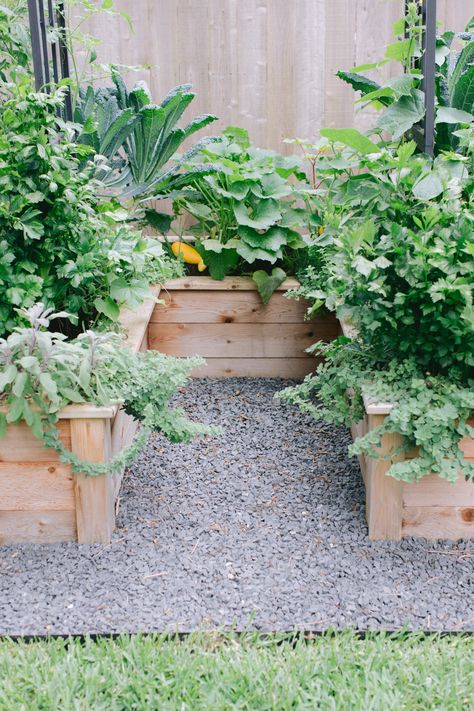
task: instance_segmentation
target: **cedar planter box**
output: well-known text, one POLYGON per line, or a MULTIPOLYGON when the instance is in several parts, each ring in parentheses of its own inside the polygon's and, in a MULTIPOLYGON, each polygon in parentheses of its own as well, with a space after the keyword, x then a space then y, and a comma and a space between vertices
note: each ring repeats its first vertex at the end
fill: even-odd
MULTIPOLYGON (((397 540, 411 536, 435 540, 440 539, 454 540, 474 537, 474 484, 461 477, 453 484, 433 474, 428 474, 416 483, 401 482, 386 474, 391 464, 384 457, 403 442, 401 436, 394 433, 388 433, 383 436, 380 452, 381 458, 376 460, 360 455, 359 460, 366 491, 366 516, 369 529, 369 538, 373 540, 397 540)), ((391 404, 373 402, 368 398, 364 398, 366 415, 362 421, 351 428, 353 439, 363 435, 379 426, 390 413, 391 404)), ((467 459, 474 460, 474 439, 466 437, 461 441, 461 447, 467 459)), ((354 337, 354 329, 346 322, 341 322, 342 332, 349 337, 354 337)), ((414 457, 417 452, 406 452, 405 459, 414 457)), ((474 427, 474 418, 468 423, 474 427)))
POLYGON ((315 357, 305 353, 305 349, 319 340, 329 341, 337 337, 341 331, 334 314, 321 312, 312 321, 304 321, 308 303, 285 298, 284 292, 299 285, 295 279, 287 279, 272 296, 268 305, 263 304, 252 279, 241 277, 228 277, 218 282, 207 276, 180 278, 167 283, 160 295, 165 304, 156 304, 149 326, 149 347, 174 356, 186 356, 201 355, 207 360, 207 366, 195 370, 193 375, 203 377, 253 377, 302 378, 314 370, 317 364, 315 357))
MULTIPOLYGON (((449 539, 454 540, 474 537, 474 483, 465 481, 461 476, 454 485, 436 475, 428 475, 416 483, 401 482, 386 474, 391 463, 383 458, 375 460, 361 455, 359 459, 366 490, 366 514, 369 530, 369 538, 373 540, 399 540, 404 537, 414 536, 430 539, 449 539)), ((360 436, 380 425, 390 412, 390 404, 375 403, 365 400, 366 417, 352 428, 353 439, 360 436)), ((382 458, 401 443, 401 435, 389 433, 384 435, 380 452, 382 458)), ((466 437, 461 441, 461 447, 467 459, 474 460, 474 439, 466 437)), ((413 457, 415 453, 405 453, 406 458, 413 457)), ((469 424, 474 427, 474 418, 469 424)))
MULTIPOLYGON (((20 543, 52 543, 74 541, 81 543, 108 543, 115 526, 115 506, 122 475, 92 477, 73 474, 69 465, 63 464, 54 450, 46 449, 25 424, 8 425, 6 436, 0 440, 0 545, 20 543)), ((67 406, 60 414, 59 426, 63 443, 84 460, 95 462, 107 461, 132 441, 138 424, 117 407, 103 408, 85 404, 67 406)), ((121 318, 127 337, 127 344, 137 351, 147 348, 147 327, 155 303, 150 299, 136 311, 124 311, 121 318)))

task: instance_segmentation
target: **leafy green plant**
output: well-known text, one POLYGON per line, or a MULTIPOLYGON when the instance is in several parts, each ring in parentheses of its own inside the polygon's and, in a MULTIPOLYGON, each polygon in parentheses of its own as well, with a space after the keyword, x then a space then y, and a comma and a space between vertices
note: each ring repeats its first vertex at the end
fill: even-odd
MULTIPOLYGON (((425 115, 424 97, 420 85, 422 77, 416 66, 416 61, 421 55, 421 20, 417 10, 417 2, 409 4, 407 17, 396 23, 394 29, 397 40, 387 47, 384 59, 373 64, 356 67, 350 71, 339 71, 338 76, 362 95, 358 103, 382 110, 373 130, 375 132, 387 132, 393 140, 397 140, 409 132, 425 115), (390 62, 399 64, 406 73, 393 77, 381 85, 360 72, 379 68, 390 62)), ((437 91, 436 120, 436 152, 457 148, 458 142, 455 133, 457 124, 471 124, 474 120, 474 24, 472 20, 463 33, 446 32, 438 37, 436 57, 437 66, 436 87, 437 91)))
MULTIPOLYGON (((188 84, 175 87, 158 106, 154 104, 145 82, 138 83, 133 90, 129 92, 119 72, 115 69, 112 73, 113 86, 96 89, 91 85, 81 91, 75 114, 75 121, 81 128, 77 139, 79 143, 89 146, 96 156, 103 156, 105 160, 98 163, 97 177, 117 196, 122 199, 142 197, 151 191, 159 192, 180 170, 186 161, 200 149, 202 142, 187 151, 179 160, 169 165, 170 160, 185 140, 215 120, 215 116, 208 114, 197 117, 182 128, 177 125, 184 112, 195 96, 188 84)), ((163 220, 162 231, 169 229, 170 216, 157 214, 154 221, 163 220)))
POLYGON ((203 363, 201 359, 176 359, 154 351, 135 353, 122 345, 120 336, 110 333, 96 334, 88 330, 73 340, 67 340, 63 334, 51 332, 49 328, 51 320, 66 317, 66 312, 54 312, 40 303, 21 313, 30 323, 29 327, 16 327, 6 340, 0 337, 0 437, 4 436, 8 424, 24 421, 44 444, 55 449, 63 461, 72 465, 73 470, 91 475, 107 474, 121 469, 131 463, 145 443, 151 431, 160 431, 173 442, 185 442, 197 436, 212 432, 211 428, 189 421, 181 410, 170 407, 169 401, 185 383, 191 369, 203 363), (59 411, 67 404, 85 402, 106 406, 121 404, 127 412, 143 424, 134 442, 109 462, 102 464, 85 463, 62 445, 57 426, 59 411))
POLYGON ((213 278, 220 280, 230 273, 246 273, 251 266, 260 266, 253 275, 262 296, 266 302, 286 277, 284 269, 289 255, 307 246, 308 242, 297 230, 308 227, 308 213, 302 202, 310 190, 298 159, 280 156, 274 152, 256 149, 251 146, 247 132, 242 129, 231 127, 225 130, 220 141, 204 147, 186 166, 190 172, 171 183, 175 214, 189 213, 197 220, 190 230, 197 238, 196 246, 213 278), (269 265, 275 266, 269 274, 269 265))
MULTIPOLYGON (((11 331, 18 321, 16 308, 30 306, 40 299, 48 306, 61 310, 67 309, 80 329, 83 323, 89 326, 101 315, 105 319, 117 320, 121 304, 135 305, 149 295, 148 282, 150 275, 162 282, 159 271, 166 266, 167 260, 159 243, 127 228, 121 223, 127 215, 111 202, 101 202, 98 195, 102 185, 92 177, 90 167, 81 168, 81 161, 89 157, 89 148, 76 145, 71 130, 56 117, 56 109, 62 105, 65 88, 54 91, 51 95, 33 92, 29 77, 25 75, 17 84, 2 82, 9 95, 0 107, 0 242, 2 253, 0 268, 0 334, 11 331)), ((70 333, 72 328, 65 323, 64 327, 70 333)))
POLYGON ((362 419, 364 412, 362 394, 394 406, 382 426, 354 443, 351 451, 375 457, 384 432, 396 432, 403 436, 403 450, 419 449, 418 457, 397 463, 394 451, 390 475, 412 482, 433 471, 453 482, 460 472, 472 477, 472 465, 465 461, 458 444, 463 436, 473 436, 474 430, 467 425, 474 411, 474 235, 473 230, 474 128, 457 131, 463 154, 445 153, 432 160, 416 151, 415 142, 405 142, 395 147, 381 143, 365 147, 352 132, 325 130, 326 142, 313 149, 318 184, 314 198, 321 226, 317 261, 302 278, 302 287, 298 293, 313 301, 313 312, 323 304, 353 326, 356 334, 352 342, 344 338, 328 346, 317 344, 315 348, 327 361, 301 385, 284 392, 282 397, 318 417, 346 425, 362 419))
MULTIPOLYGON (((448 374, 457 371, 465 378, 474 364, 474 259, 472 186, 474 173, 472 159, 452 154, 437 157, 433 162, 420 155, 414 155, 415 145, 408 143, 396 149, 383 148, 376 154, 367 155, 344 151, 338 156, 345 159, 347 167, 336 176, 332 167, 321 192, 326 192, 320 203, 326 226, 320 238, 326 257, 324 269, 310 270, 303 279, 304 296, 337 311, 339 318, 349 319, 358 330, 360 339, 380 353, 396 359, 413 358, 422 369, 448 374)), ((337 161, 335 157, 323 159, 321 170, 328 170, 337 161)))

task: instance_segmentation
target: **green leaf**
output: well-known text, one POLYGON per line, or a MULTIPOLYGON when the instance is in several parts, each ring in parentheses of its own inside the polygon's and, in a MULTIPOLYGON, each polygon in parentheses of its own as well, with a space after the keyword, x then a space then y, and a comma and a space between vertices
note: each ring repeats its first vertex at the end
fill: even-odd
POLYGON ((222 248, 218 250, 205 249, 202 243, 198 242, 194 245, 201 255, 208 268, 212 278, 219 281, 223 280, 237 264, 238 260, 238 255, 235 249, 217 242, 217 240, 206 240, 205 244, 209 245, 209 243, 214 242, 222 248))
POLYGON ((273 264, 279 259, 281 259, 283 255, 280 250, 274 253, 264 249, 250 247, 247 243, 241 240, 233 239, 227 244, 232 244, 235 248, 237 252, 247 263, 251 264, 258 260, 267 261, 273 264))
POLYGON ((449 124, 465 123, 469 124, 474 121, 474 115, 462 110, 450 107, 438 107, 436 114, 436 124, 444 123, 449 124))
POLYGON ((7 429, 7 421, 6 417, 4 413, 0 411, 0 439, 1 439, 6 435, 7 429))
POLYGON ((362 96, 364 96, 369 93, 377 90, 381 88, 381 85, 374 81, 358 73, 350 72, 338 71, 336 75, 343 81, 351 85, 354 90, 361 92, 362 96))
POLYGON ((339 129, 327 128, 320 131, 321 136, 322 136, 333 142, 338 142, 366 155, 373 153, 379 152, 380 148, 375 144, 366 136, 354 128, 339 129))
POLYGON ((431 200, 440 195, 444 191, 443 185, 438 175, 433 172, 431 172, 423 176, 413 187, 412 191, 414 196, 419 200, 431 200))
POLYGON ((259 201, 258 205, 253 214, 250 214, 245 204, 241 203, 234 205, 234 214, 239 225, 241 225, 264 230, 269 228, 275 224, 281 218, 281 214, 277 201, 270 199, 259 201))
POLYGON ((94 306, 99 313, 103 314, 112 321, 117 321, 120 315, 120 308, 116 302, 110 297, 104 299, 96 298, 94 301, 94 306))
POLYGON ((28 378, 28 374, 25 372, 20 372, 15 379, 12 388, 12 392, 16 397, 20 397, 24 396, 25 386, 27 382, 28 378))
POLYGON ((11 384, 14 381, 18 371, 14 364, 9 364, 5 369, 0 375, 0 392, 4 391, 7 385, 11 384))
POLYGON ((152 208, 146 208, 144 212, 144 218, 147 223, 161 234, 163 235, 167 235, 171 229, 171 225, 173 221, 173 216, 166 213, 159 212, 152 208))
POLYGON ((9 409, 7 414, 6 419, 8 423, 12 423, 18 421, 22 416, 25 402, 23 398, 19 397, 11 400, 9 404, 9 409))
POLYGON ((420 90, 415 90, 411 96, 403 96, 397 101, 383 111, 377 121, 377 126, 380 130, 387 131, 395 141, 400 138, 424 117, 425 113, 424 95, 420 90))
POLYGON ((265 232, 261 233, 249 227, 242 226, 238 230, 238 236, 251 247, 267 250, 273 253, 278 251, 283 246, 287 244, 287 230, 277 226, 271 228, 265 232))
POLYGON ((267 304, 275 290, 284 282, 287 276, 283 270, 279 268, 274 268, 270 276, 266 271, 262 270, 255 271, 252 276, 264 304, 267 304))

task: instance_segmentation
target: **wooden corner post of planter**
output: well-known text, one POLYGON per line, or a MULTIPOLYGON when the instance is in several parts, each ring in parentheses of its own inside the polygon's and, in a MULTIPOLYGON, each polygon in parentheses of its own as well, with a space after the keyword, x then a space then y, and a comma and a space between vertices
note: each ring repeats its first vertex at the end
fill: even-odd
MULTIPOLYGON (((74 480, 74 488, 76 508, 77 539, 79 543, 87 544, 102 543, 109 543, 115 526, 115 480, 111 475, 89 476, 82 474, 76 474, 74 480)), ((85 461, 93 463, 105 462, 110 458, 111 450, 111 424, 109 419, 90 419, 83 418, 70 420, 71 432, 71 448, 73 453, 85 461)))
MULTIPOLYGON (((378 451, 381 458, 373 459, 367 458, 366 497, 366 514, 369 531, 369 539, 374 540, 381 540, 385 539, 398 540, 402 539, 403 497, 403 486, 401 482, 388 475, 388 470, 394 460, 389 458, 389 453, 401 445, 402 439, 400 435, 393 433, 387 433, 383 436, 381 446, 378 451)), ((386 415, 368 415, 368 427, 370 431, 382 424, 386 415)))

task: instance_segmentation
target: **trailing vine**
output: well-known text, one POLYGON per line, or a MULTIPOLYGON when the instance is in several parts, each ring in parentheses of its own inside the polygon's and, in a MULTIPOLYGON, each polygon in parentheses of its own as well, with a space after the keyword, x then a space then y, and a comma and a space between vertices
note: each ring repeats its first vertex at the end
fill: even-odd
POLYGON ((392 407, 382 424, 356 440, 350 448, 351 455, 364 454, 373 458, 379 458, 379 449, 384 433, 398 433, 403 437, 402 445, 390 453, 392 463, 388 473, 396 479, 413 482, 432 472, 449 481, 455 482, 461 472, 467 479, 474 479, 474 463, 465 459, 459 444, 464 436, 474 437, 474 428, 467 423, 474 410, 474 391, 460 381, 441 375, 434 376, 426 373, 412 359, 401 362, 393 360, 382 367, 370 349, 357 340, 341 338, 330 344, 318 343, 313 348, 326 359, 318 368, 315 374, 307 377, 302 384, 288 388, 278 394, 279 398, 299 406, 301 410, 317 418, 348 427, 364 418, 365 412, 363 395, 374 401, 391 403, 392 407), (400 454, 411 452, 418 449, 416 457, 394 461, 400 454))

